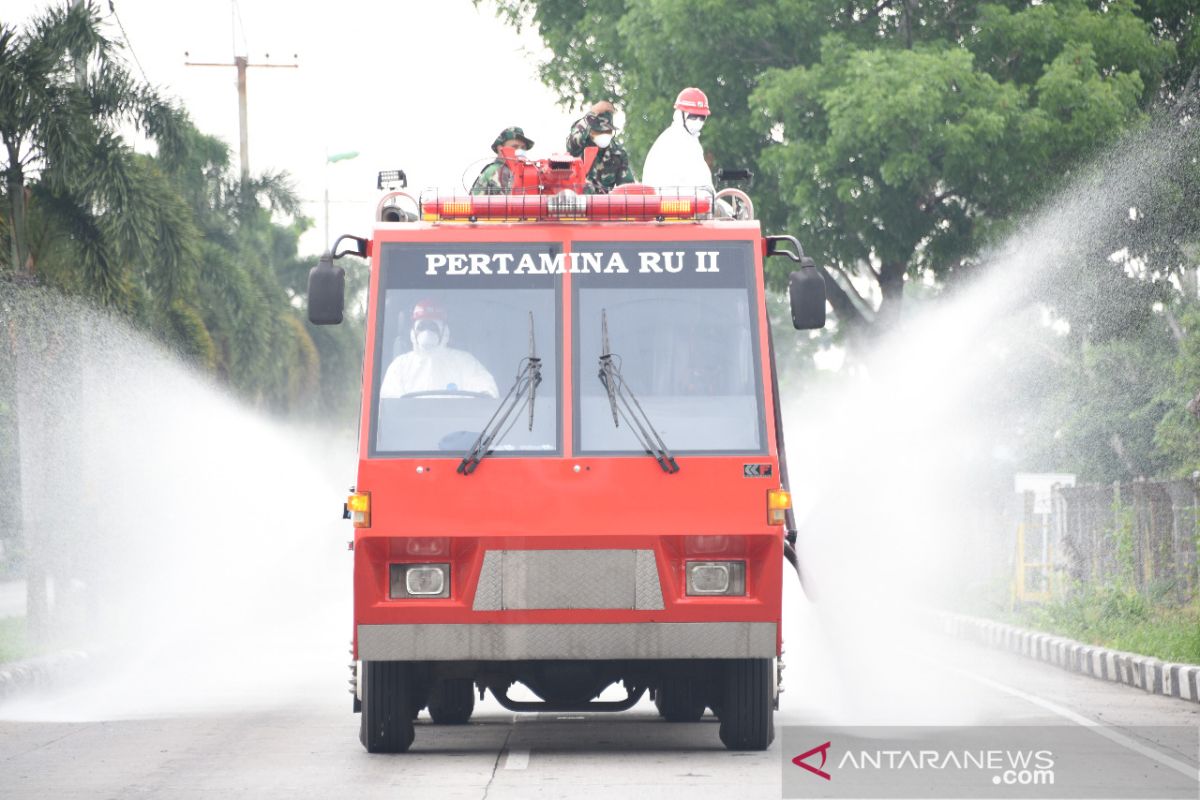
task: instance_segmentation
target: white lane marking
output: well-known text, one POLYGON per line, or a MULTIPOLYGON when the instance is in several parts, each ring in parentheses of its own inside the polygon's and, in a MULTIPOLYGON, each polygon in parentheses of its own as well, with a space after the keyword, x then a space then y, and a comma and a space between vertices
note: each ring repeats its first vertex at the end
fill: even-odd
POLYGON ((513 770, 523 770, 527 768, 530 754, 528 750, 513 750, 507 754, 503 768, 513 770))
POLYGON ((938 667, 980 683, 996 690, 1024 700, 1078 724, 1118 744, 1153 760, 1178 772, 1191 779, 1200 779, 1200 771, 1186 763, 1161 753, 1115 731, 1104 725, 1050 701, 1007 685, 953 666, 939 664, 938 667))

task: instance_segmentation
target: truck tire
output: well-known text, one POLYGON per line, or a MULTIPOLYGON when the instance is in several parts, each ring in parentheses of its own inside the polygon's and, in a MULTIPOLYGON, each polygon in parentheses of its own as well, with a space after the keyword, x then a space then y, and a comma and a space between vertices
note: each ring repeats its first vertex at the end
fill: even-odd
POLYGON ((770 659, 739 659, 726 662, 723 681, 719 737, 727 749, 738 751, 758 751, 767 749, 774 738, 774 703, 771 674, 772 664, 770 659))
POLYGON ((435 724, 459 725, 467 723, 472 715, 475 700, 473 680, 467 678, 449 679, 438 681, 429 695, 428 708, 430 716, 435 724))
POLYGON ((386 661, 363 661, 363 692, 360 726, 360 741, 369 753, 398 753, 407 751, 414 740, 414 728, 410 709, 409 666, 406 662, 386 661))
POLYGON ((665 678, 655 693, 655 704, 660 715, 668 722, 695 722, 701 719, 705 711, 706 705, 696 682, 688 679, 665 678))

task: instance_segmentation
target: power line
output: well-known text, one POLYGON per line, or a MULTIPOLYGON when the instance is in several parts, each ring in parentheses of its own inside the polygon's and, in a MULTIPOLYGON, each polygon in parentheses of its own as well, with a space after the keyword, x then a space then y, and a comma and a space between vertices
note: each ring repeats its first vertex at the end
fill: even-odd
POLYGON ((117 14, 113 0, 108 0, 108 6, 113 17, 116 21, 125 43, 126 48, 128 49, 145 83, 149 85, 150 81, 143 68, 138 58, 134 49, 130 38, 125 30, 118 14, 117 14))
POLYGON ((236 32, 240 27, 243 48, 243 52, 249 54, 248 40, 246 34, 246 27, 240 11, 240 6, 237 0, 232 0, 232 6, 234 14, 236 17, 236 24, 232 39, 232 46, 236 54, 236 32))

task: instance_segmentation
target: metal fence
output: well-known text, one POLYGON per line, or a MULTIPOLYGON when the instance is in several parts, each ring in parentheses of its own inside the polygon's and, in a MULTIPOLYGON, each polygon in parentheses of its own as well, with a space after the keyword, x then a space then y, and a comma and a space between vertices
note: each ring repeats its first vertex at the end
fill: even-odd
POLYGON ((1075 586, 1119 586, 1159 599, 1183 603, 1195 598, 1200 587, 1200 492, 1195 481, 1179 480, 1057 487, 1051 491, 1049 504, 1036 504, 1032 494, 1027 492, 1016 534, 1014 593, 1019 600, 1038 600, 1075 586))

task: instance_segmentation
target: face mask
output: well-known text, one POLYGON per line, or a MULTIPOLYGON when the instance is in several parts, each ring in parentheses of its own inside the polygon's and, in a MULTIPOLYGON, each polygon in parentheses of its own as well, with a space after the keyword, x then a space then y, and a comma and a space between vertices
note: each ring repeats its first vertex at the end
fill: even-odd
POLYGON ((514 150, 516 157, 524 157, 528 151, 522 148, 518 148, 514 150))
POLYGON ((694 120, 686 119, 685 118, 684 123, 685 130, 693 136, 699 136, 706 120, 700 119, 694 120))
POLYGON ((593 136, 593 141, 595 145, 601 148, 607 148, 611 143, 613 136, 610 132, 605 134, 600 134, 593 136))
POLYGON ((437 347, 440 342, 440 336, 436 331, 430 330, 422 330, 417 333, 416 342, 418 348, 422 350, 431 350, 437 347))

